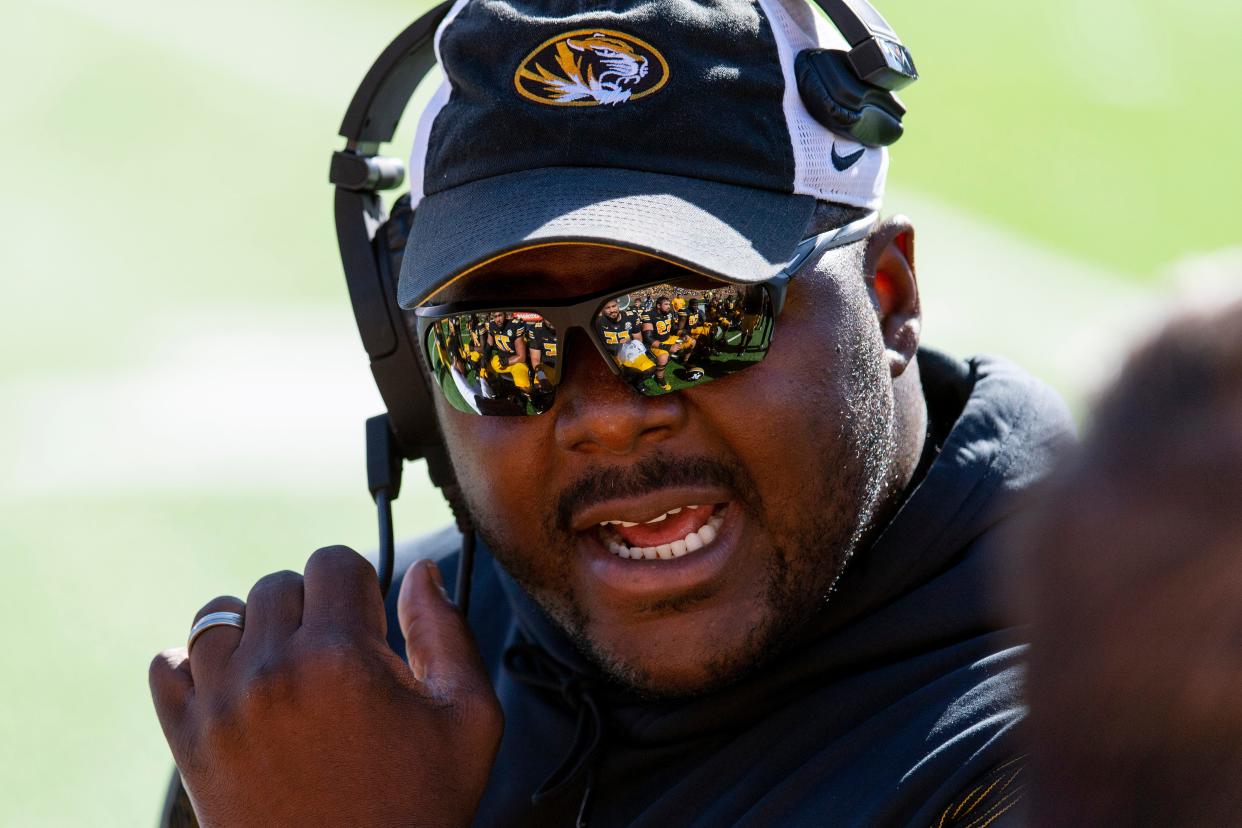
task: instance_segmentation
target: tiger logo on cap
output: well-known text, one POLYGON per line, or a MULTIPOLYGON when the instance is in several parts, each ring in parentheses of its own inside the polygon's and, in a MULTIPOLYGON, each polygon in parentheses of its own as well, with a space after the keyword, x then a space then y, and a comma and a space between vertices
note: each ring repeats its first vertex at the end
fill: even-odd
POLYGON ((666 85, 669 75, 668 64, 658 50, 640 39, 611 30, 585 29, 561 34, 546 41, 535 49, 522 61, 514 75, 515 87, 522 96, 539 103, 557 106, 614 106, 652 94, 666 85))

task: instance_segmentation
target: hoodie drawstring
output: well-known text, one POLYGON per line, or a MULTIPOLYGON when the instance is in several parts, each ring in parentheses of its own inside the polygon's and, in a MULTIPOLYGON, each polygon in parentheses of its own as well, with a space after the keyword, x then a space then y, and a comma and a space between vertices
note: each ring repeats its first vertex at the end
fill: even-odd
POLYGON ((561 794, 585 771, 586 781, 576 820, 576 828, 586 828, 597 769, 602 756, 604 733, 603 717, 589 682, 554 660, 536 645, 523 643, 512 646, 504 652, 504 666, 520 684, 558 694, 577 715, 574 739, 568 752, 560 764, 532 794, 531 801, 536 805, 561 794))

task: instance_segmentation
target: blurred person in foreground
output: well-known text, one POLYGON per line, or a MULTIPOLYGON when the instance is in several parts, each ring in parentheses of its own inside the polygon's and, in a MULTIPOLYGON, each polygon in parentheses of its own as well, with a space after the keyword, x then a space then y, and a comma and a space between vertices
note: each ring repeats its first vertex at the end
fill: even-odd
POLYGON ((1020 594, 1033 625, 1029 684, 1035 787, 1029 802, 1033 825, 1052 827, 1201 826, 1209 828, 1242 824, 1242 301, 1223 311, 1190 313, 1177 319, 1135 354, 1096 409, 1083 446, 1054 477, 1029 523, 1020 594))
POLYGON ((485 406, 435 390, 438 422, 460 487, 456 512, 469 515, 480 540, 468 620, 446 598, 435 561, 452 573, 461 539, 454 528, 405 545, 398 560, 410 569, 385 607, 366 559, 342 547, 316 551, 304 571, 262 578, 244 600, 223 595, 199 609, 239 618, 153 660, 150 679, 157 711, 194 807, 207 824, 622 826, 1001 826, 1023 788, 1013 730, 1021 718, 1022 648, 1007 631, 989 576, 1010 562, 994 531, 1012 515, 1011 497, 1042 476, 1072 427, 1063 405, 1047 387, 999 358, 956 358, 923 346, 913 226, 902 216, 879 219, 889 153, 832 131, 810 116, 794 68, 796 55, 841 45, 842 37, 802 0, 616 0, 607 4, 472 0, 455 4, 436 40, 446 81, 421 119, 411 169, 425 172, 401 209, 414 211, 396 297, 418 325, 481 310, 540 315, 555 332, 558 363, 540 404, 492 417, 485 406), (662 283, 656 297, 708 289, 723 298, 715 323, 745 329, 700 377, 688 371, 676 383, 626 382, 621 348, 638 348, 614 299, 662 283))

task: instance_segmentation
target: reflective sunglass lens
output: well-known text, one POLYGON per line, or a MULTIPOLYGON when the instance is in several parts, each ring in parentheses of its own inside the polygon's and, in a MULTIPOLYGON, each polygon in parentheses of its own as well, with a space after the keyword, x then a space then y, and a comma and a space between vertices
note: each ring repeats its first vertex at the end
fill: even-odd
POLYGON ((480 314, 459 314, 434 322, 428 330, 426 345, 434 377, 449 403, 461 411, 488 415, 519 416, 541 413, 551 407, 558 375, 559 341, 556 331, 538 313, 497 311, 480 314))
POLYGON ((773 318, 768 294, 762 286, 721 286, 709 287, 672 283, 632 291, 604 302, 594 318, 594 333, 613 359, 625 380, 645 395, 657 395, 695 386, 726 376, 764 359, 770 343, 773 318))
MULTIPOLYGON (((611 359, 621 376, 643 395, 653 396, 693 387, 727 376, 763 360, 770 344, 774 319, 770 299, 765 287, 725 285, 695 277, 630 291, 600 303, 591 318, 591 333, 611 359)), ((534 311, 508 310, 452 314, 429 324, 425 344, 433 376, 448 402, 460 411, 486 415, 521 416, 543 413, 552 406, 563 360, 562 338, 548 321, 534 311)))

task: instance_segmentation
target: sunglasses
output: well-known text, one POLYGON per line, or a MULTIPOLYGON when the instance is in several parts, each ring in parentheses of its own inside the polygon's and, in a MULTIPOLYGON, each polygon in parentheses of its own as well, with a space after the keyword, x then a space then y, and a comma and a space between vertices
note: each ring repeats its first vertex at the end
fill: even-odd
POLYGON ((551 409, 565 364, 564 340, 572 328, 583 330, 614 373, 644 396, 657 396, 702 385, 759 363, 766 357, 790 281, 811 258, 866 238, 879 216, 872 212, 860 220, 801 241, 790 261, 775 277, 760 283, 740 284, 691 273, 561 303, 541 304, 452 303, 415 308, 414 326, 433 379, 450 405, 462 412, 492 416, 531 416, 551 409))

